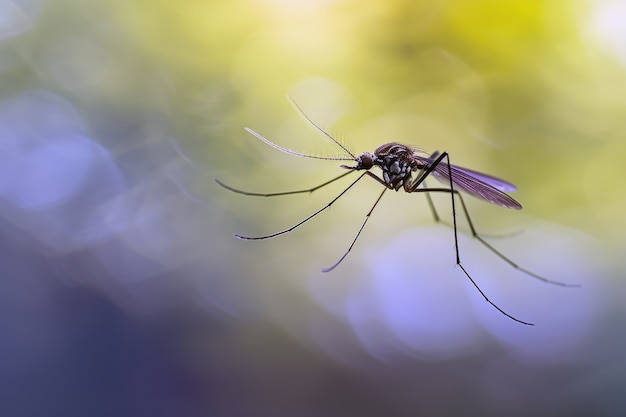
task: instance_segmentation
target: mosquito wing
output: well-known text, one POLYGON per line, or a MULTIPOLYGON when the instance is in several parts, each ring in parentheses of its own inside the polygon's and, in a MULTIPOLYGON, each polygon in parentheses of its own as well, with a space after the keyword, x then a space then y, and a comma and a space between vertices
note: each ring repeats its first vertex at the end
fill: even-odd
MULTIPOLYGON (((503 191, 514 191, 517 189, 513 184, 498 178, 454 165, 449 166, 452 176, 453 185, 473 196, 499 206, 515 209, 521 209, 522 205, 503 191)), ((432 175, 445 185, 450 183, 448 164, 441 162, 434 168, 432 175)), ((432 156, 428 158, 415 156, 427 166, 431 165, 435 160, 432 156)), ((437 153, 432 155, 436 157, 437 153)))
POLYGON ((501 191, 506 192, 513 192, 517 190, 517 188, 515 185, 496 177, 491 176, 486 174, 475 171, 462 167, 451 165, 455 171, 461 171, 468 175, 485 183, 501 191))
MULTIPOLYGON (((517 190, 517 186, 502 179, 466 168, 451 164, 452 170, 462 171, 471 176, 501 191, 506 192, 513 192, 517 190)), ((429 160, 433 161, 441 154, 437 151, 428 158, 418 158, 424 162, 426 162, 429 160)))

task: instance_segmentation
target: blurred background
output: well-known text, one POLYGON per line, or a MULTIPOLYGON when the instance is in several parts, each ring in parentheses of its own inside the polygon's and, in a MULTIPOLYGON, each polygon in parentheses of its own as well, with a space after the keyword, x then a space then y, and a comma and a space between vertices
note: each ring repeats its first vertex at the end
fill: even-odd
MULTIPOLYGON (((159 0, 1 0, 0 9, 0 416, 341 416, 350 415, 613 416, 626 415, 625 237, 626 75, 626 2, 619 0, 484 0, 412 1, 297 0, 171 1, 159 0), (291 233, 265 241, 237 241, 232 233, 256 236, 282 231, 324 206, 352 182, 348 177, 312 193, 271 198, 243 196, 218 187, 214 179, 247 191, 272 192, 310 188, 343 173, 339 162, 299 158, 279 152, 243 131, 248 126, 279 145, 320 156, 347 157, 337 146, 309 126, 286 99, 287 94, 357 156, 390 140, 449 153, 452 162, 516 183, 523 212, 465 198, 475 226, 489 242, 521 266, 550 279, 582 286, 571 289, 543 283, 512 268, 466 233, 458 238, 462 262, 489 298, 509 314, 537 325, 531 328, 511 321, 487 303, 455 264, 452 228, 434 222, 423 195, 386 192, 349 256, 333 272, 321 273, 344 253, 380 192, 380 185, 365 178, 327 210, 291 233)), ((451 222, 449 197, 434 198, 440 216, 451 222)), ((467 232, 467 221, 459 215, 460 229, 467 232)))

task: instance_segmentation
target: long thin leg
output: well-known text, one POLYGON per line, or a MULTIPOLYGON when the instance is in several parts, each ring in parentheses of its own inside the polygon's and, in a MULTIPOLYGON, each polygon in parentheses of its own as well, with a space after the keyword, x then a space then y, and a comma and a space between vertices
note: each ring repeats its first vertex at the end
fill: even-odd
POLYGON ((419 188, 413 192, 424 192, 428 196, 430 192, 441 192, 452 193, 459 197, 463 211, 468 223, 472 237, 476 239, 488 249, 507 263, 514 268, 532 277, 544 282, 565 287, 580 287, 580 284, 570 284, 552 280, 546 278, 532 272, 522 267, 503 254, 490 244, 484 240, 482 236, 478 234, 474 226, 463 198, 462 194, 458 190, 451 191, 450 189, 442 188, 419 188))
POLYGON ((325 206, 320 209, 306 218, 294 225, 289 228, 279 232, 264 236, 254 237, 249 237, 236 234, 234 236, 240 239, 247 240, 261 240, 275 237, 292 231, 327 209, 336 201, 341 197, 351 188, 359 181, 360 181, 367 172, 367 171, 363 173, 345 189, 336 197, 332 200, 325 206))
POLYGON ((311 188, 300 190, 272 193, 264 193, 250 192, 237 189, 227 185, 218 179, 215 179, 215 182, 222 187, 228 190, 236 193, 250 196, 269 197, 288 195, 303 193, 311 193, 344 177, 353 172, 355 170, 350 170, 336 177, 317 186, 311 188))
POLYGON ((459 198, 472 235, 476 239, 492 252, 514 268, 532 277, 544 282, 565 287, 580 287, 580 284, 569 284, 557 281, 547 279, 522 267, 503 254, 482 238, 476 231, 463 198, 460 193, 456 193, 459 198))
POLYGON ((458 241, 458 233, 457 229, 455 195, 457 193, 454 189, 452 172, 450 166, 451 162, 447 152, 444 151, 434 162, 431 166, 428 167, 421 176, 417 178, 411 187, 410 192, 446 192, 450 193, 451 199, 453 219, 453 225, 456 263, 477 290, 487 302, 504 315, 515 321, 525 325, 533 326, 535 324, 521 320, 507 313, 492 301, 490 299, 480 288, 462 264, 460 257, 458 241), (419 186, 433 170, 444 158, 447 158, 448 173, 450 180, 450 189, 436 189, 418 188, 419 186))
MULTIPOLYGON (((425 193, 426 200, 432 215, 435 222, 438 223, 442 221, 439 215, 438 214, 432 199, 429 193, 425 193)), ((435 158, 439 156, 439 151, 436 151, 432 154, 431 154, 430 158, 435 158)), ((422 181, 423 188, 428 188, 425 180, 425 177, 422 181)))
MULTIPOLYGON (((427 191, 424 195, 427 201, 430 210, 433 217, 434 222, 437 223, 443 224, 449 227, 453 227, 450 223, 442 219, 439 215, 437 211, 431 196, 427 191)), ((521 233, 521 230, 505 234, 489 234, 481 233, 480 236, 482 237, 497 238, 505 238, 517 235, 521 233)), ((423 189, 428 189, 427 183, 425 179, 421 185, 423 189)), ((463 195, 456 191, 454 192, 461 197, 463 195)))
MULTIPOLYGON (((456 263, 461 269, 473 285, 486 301, 502 314, 517 322, 525 325, 534 326, 534 324, 519 319, 507 313, 490 299, 477 284, 462 264, 460 259, 456 218, 454 195, 460 193, 453 189, 451 183, 451 188, 418 188, 420 184, 424 183, 426 178, 434 168, 444 157, 448 157, 448 168, 450 165, 449 157, 445 151, 443 154, 439 156, 435 163, 420 176, 411 187, 411 192, 424 192, 431 204, 432 202, 429 196, 429 192, 445 192, 451 194, 453 214, 453 224, 455 247, 456 263)), ((339 261, 330 267, 322 270, 323 272, 327 272, 335 268, 348 254, 354 245, 374 209, 380 200, 387 188, 385 188, 366 217, 364 222, 348 250, 339 260, 339 261)), ((369 176, 376 180, 385 186, 385 182, 374 174, 368 171, 369 176)), ((462 199, 461 200, 466 217, 469 216, 468 212, 462 199)), ((432 212, 436 219, 439 217, 434 209, 434 204, 432 204, 432 212)), ((487 245, 490 249, 495 250, 491 246, 487 245)), ((453 178, 450 171, 450 178, 453 178)), ((476 232, 472 227, 473 233, 476 232)))
MULTIPOLYGON (((442 222, 445 223, 440 217, 437 212, 435 206, 431 197, 429 193, 425 193, 425 197, 432 215, 435 222, 438 223, 442 222)), ((422 189, 428 189, 425 179, 422 183, 422 184, 424 188, 422 189)))
POLYGON ((385 187, 373 205, 370 210, 366 215, 365 219, 362 224, 357 233, 351 244, 345 253, 341 257, 338 261, 329 267, 322 269, 322 272, 329 272, 331 271, 340 264, 352 249, 364 228, 370 217, 374 209, 377 205, 381 199, 383 195, 389 188, 385 187))

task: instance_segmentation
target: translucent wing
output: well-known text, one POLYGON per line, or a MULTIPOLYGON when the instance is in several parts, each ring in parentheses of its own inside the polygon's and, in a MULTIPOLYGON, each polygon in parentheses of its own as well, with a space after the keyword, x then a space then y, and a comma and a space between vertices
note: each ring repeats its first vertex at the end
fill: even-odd
MULTIPOLYGON (((513 192, 517 190, 517 187, 513 184, 499 178, 486 174, 482 173, 466 168, 451 164, 452 170, 462 171, 471 176, 501 191, 508 192, 513 192)), ((437 151, 427 158, 418 158, 424 162, 431 160, 432 162, 441 154, 437 151)))
POLYGON ((468 175, 501 191, 506 192, 513 192, 517 190, 517 188, 515 185, 496 177, 495 177, 482 173, 465 168, 453 165, 451 165, 454 171, 461 171, 468 175))
MULTIPOLYGON (((521 209, 522 205, 502 191, 513 191, 517 189, 513 184, 495 177, 464 168, 453 165, 449 166, 452 176, 453 186, 475 197, 503 207, 515 209, 521 209)), ((441 162, 433 170, 432 175, 444 184, 450 184, 448 164, 441 162)), ((427 166, 432 165, 436 158, 431 157, 427 158, 416 155, 413 155, 427 166)), ((433 156, 437 157, 437 152, 433 156)))

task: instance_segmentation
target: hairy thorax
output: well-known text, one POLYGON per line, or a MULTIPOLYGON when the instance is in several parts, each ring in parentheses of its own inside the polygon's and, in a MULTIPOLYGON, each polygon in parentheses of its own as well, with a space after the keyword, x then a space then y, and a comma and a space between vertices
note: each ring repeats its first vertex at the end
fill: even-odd
POLYGON ((382 171, 382 178, 389 188, 397 191, 402 187, 407 188, 412 182, 412 173, 420 169, 424 168, 424 165, 413 157, 415 151, 411 147, 398 143, 392 142, 380 146, 374 151, 372 164, 380 167, 382 171))

